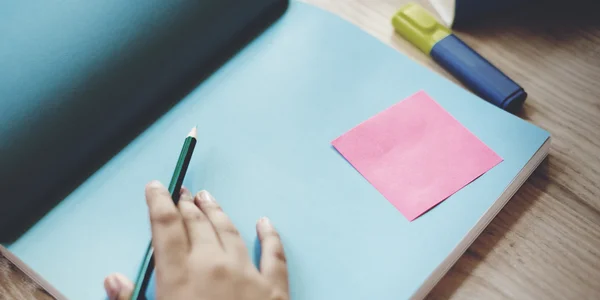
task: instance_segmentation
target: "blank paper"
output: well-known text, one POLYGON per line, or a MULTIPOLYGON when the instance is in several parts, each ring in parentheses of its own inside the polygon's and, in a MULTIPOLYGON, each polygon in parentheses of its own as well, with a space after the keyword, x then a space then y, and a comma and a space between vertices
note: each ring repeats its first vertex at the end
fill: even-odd
POLYGON ((482 142, 422 90, 358 125, 333 141, 333 145, 354 167, 367 180, 408 219, 412 221, 501 162, 502 158, 482 142))

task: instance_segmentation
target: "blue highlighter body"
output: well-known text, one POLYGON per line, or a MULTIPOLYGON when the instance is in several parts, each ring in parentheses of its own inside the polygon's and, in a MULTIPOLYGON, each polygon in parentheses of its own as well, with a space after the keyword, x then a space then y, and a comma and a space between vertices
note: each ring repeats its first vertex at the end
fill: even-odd
POLYGON ((430 51, 430 55, 437 63, 454 76, 474 93, 489 102, 505 110, 513 112, 519 109, 527 97, 527 94, 524 89, 454 35, 450 34, 436 43, 430 51))

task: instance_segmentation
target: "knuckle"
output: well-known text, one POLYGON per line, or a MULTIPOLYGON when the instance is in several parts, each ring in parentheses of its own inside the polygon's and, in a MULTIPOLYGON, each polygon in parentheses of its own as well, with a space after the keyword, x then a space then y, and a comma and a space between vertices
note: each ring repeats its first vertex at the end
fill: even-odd
POLYGON ((223 233, 233 235, 240 235, 240 234, 237 228, 232 224, 228 223, 230 224, 223 225, 220 231, 223 233))
POLYGON ((286 256, 283 247, 280 245, 276 246, 275 246, 272 253, 273 257, 283 263, 286 264, 287 262, 286 256))
POLYGON ((182 216, 185 221, 201 221, 205 218, 203 214, 191 203, 180 202, 180 207, 182 216))
POLYGON ((222 212, 222 209, 220 205, 214 202, 211 202, 207 203, 203 203, 201 204, 203 209, 214 213, 218 212, 222 212))
POLYGON ((192 211, 187 210, 183 215, 183 217, 185 221, 193 221, 191 222, 197 221, 204 221, 205 218, 204 217, 199 211, 195 211, 191 210, 192 211))
POLYGON ((150 219, 152 223, 166 225, 171 224, 179 220, 180 216, 179 212, 175 210, 162 210, 154 213, 150 215, 150 219))
POLYGON ((216 230, 221 234, 228 235, 237 235, 235 236, 241 235, 239 231, 224 212, 220 211, 215 213, 207 213, 208 217, 210 218, 214 225, 216 230))
POLYGON ((216 279, 225 279, 230 277, 232 272, 232 269, 230 265, 227 261, 223 260, 222 261, 218 261, 213 263, 209 268, 209 273, 211 278, 216 279))

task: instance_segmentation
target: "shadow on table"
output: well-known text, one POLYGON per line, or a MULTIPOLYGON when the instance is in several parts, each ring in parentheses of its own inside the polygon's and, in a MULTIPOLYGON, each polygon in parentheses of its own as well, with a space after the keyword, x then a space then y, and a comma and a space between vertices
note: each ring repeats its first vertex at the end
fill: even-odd
POLYGON ((532 4, 487 18, 474 23, 466 24, 456 28, 457 31, 471 34, 476 36, 481 35, 491 35, 497 32, 503 32, 515 30, 526 30, 532 33, 538 33, 542 35, 551 35, 561 39, 568 40, 570 36, 568 33, 576 29, 587 29, 596 28, 600 29, 600 1, 594 0, 573 0, 569 1, 559 0, 538 1, 537 4, 532 4))
MULTIPOLYGON (((525 184, 520 188, 512 199, 508 202, 504 208, 468 249, 464 254, 443 278, 439 282, 430 293, 426 299, 448 299, 461 287, 463 283, 494 248, 499 241, 511 230, 514 225, 529 208, 542 196, 549 182, 549 161, 553 158, 549 156, 540 165, 525 184)), ((514 241, 509 247, 514 247, 514 241)))

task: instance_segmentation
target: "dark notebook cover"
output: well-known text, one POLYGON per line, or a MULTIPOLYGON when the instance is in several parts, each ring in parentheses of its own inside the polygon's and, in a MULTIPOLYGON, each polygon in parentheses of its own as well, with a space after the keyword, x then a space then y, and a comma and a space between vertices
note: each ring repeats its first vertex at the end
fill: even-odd
POLYGON ((264 0, 246 1, 224 0, 192 1, 179 0, 169 1, 152 0, 138 1, 109 0, 105 1, 10 1, 0 3, 0 139, 0 242, 8 242, 24 231, 161 115, 181 99, 204 78, 282 14, 288 4, 286 0, 264 0))

